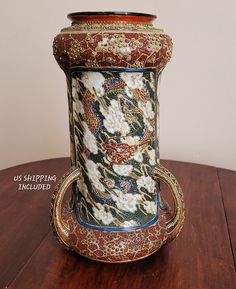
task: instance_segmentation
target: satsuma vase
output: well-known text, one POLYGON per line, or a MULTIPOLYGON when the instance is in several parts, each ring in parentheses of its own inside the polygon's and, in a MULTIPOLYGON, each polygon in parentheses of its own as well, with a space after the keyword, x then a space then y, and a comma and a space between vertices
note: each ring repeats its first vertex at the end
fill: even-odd
POLYGON ((138 13, 116 12, 81 12, 67 15, 73 24, 61 30, 60 34, 56 36, 53 44, 54 56, 66 75, 68 88, 69 119, 71 152, 71 168, 62 178, 55 189, 51 205, 51 224, 58 239, 65 247, 93 260, 113 263, 134 261, 150 255, 158 250, 163 244, 174 239, 179 233, 182 227, 184 218, 184 208, 182 191, 175 177, 159 163, 159 119, 158 88, 161 72, 171 58, 172 48, 172 40, 164 31, 153 26, 154 15, 138 13), (160 192, 160 180, 164 181, 169 187, 175 203, 174 214, 169 218, 169 209, 160 192), (65 193, 72 183, 72 194, 70 200, 66 202, 65 193))

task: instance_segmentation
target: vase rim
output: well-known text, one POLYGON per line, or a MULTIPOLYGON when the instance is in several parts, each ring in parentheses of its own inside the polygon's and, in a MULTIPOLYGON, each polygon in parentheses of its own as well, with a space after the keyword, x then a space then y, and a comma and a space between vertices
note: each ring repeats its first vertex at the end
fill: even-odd
POLYGON ((71 20, 77 16, 133 16, 144 17, 148 17, 154 19, 157 17, 156 15, 152 14, 135 12, 117 11, 98 11, 94 12, 90 11, 87 11, 83 12, 76 12, 70 13, 66 16, 71 20))

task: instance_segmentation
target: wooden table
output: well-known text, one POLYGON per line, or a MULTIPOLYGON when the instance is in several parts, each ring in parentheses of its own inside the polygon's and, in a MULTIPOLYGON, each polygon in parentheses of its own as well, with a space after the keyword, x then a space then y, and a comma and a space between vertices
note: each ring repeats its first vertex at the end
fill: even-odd
MULTIPOLYGON (((58 180, 69 166, 69 159, 61 158, 25 164, 4 170, 0 172, 0 288, 35 289, 57 289, 61 288, 72 289, 168 289, 236 289, 235 270, 236 248, 236 172, 213 167, 173 161, 163 161, 162 163, 175 174, 181 185, 185 194, 186 210, 186 220, 184 228, 178 239, 166 246, 150 257, 133 263, 123 264, 104 264, 86 259, 72 252, 66 251, 61 247, 52 234, 49 224, 49 208, 52 189, 35 191, 29 190, 18 190, 18 182, 14 181, 14 175, 57 175, 58 180)), ((54 182, 49 183, 54 186, 54 182)))

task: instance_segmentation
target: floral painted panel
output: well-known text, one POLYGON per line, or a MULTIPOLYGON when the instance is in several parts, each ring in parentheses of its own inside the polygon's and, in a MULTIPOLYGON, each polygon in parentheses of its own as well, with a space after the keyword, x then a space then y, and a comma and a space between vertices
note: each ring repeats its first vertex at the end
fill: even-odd
POLYGON ((159 193, 158 185, 150 175, 158 160, 158 152, 157 127, 156 123, 157 117, 157 107, 156 90, 157 82, 155 70, 149 69, 138 70, 132 69, 87 70, 79 69, 71 73, 74 128, 75 150, 76 164, 82 168, 82 178, 77 182, 76 191, 76 208, 78 221, 86 226, 99 229, 118 230, 133 229, 149 225, 158 219, 159 193))

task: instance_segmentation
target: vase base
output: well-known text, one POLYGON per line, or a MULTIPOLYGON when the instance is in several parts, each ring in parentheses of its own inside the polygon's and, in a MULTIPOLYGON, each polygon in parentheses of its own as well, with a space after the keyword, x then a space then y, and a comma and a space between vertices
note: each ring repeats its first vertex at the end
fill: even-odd
MULTIPOLYGON (((166 219, 165 212, 159 210, 159 218, 157 222, 149 227, 132 231, 124 232, 116 232, 98 231, 87 228, 78 223, 75 212, 68 209, 68 202, 64 202, 62 205, 62 217, 63 221, 69 229, 69 234, 67 242, 63 244, 68 249, 73 251, 86 258, 97 261, 107 263, 123 263, 136 261, 148 257, 157 251, 165 243, 167 238, 166 229, 166 219)), ((59 237, 56 232, 56 237, 60 240, 60 235, 59 237)))
POLYGON ((90 257, 89 257, 86 255, 82 255, 82 254, 77 252, 73 250, 70 250, 85 258, 90 260, 99 262, 104 263, 116 264, 129 263, 135 262, 146 258, 156 253, 162 246, 156 249, 156 250, 152 252, 147 255, 134 259, 130 260, 122 260, 116 261, 110 260, 98 259, 90 257))

